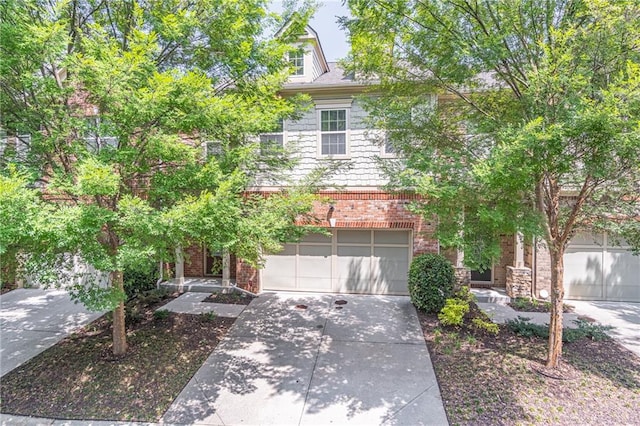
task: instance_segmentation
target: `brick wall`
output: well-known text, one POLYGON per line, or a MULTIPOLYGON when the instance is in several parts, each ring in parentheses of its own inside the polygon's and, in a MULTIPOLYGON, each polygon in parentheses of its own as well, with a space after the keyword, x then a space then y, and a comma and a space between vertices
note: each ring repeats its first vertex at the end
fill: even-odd
POLYGON ((200 277, 204 276, 204 262, 203 249, 201 246, 197 246, 193 245, 184 250, 185 263, 184 268, 184 273, 185 277, 200 277))

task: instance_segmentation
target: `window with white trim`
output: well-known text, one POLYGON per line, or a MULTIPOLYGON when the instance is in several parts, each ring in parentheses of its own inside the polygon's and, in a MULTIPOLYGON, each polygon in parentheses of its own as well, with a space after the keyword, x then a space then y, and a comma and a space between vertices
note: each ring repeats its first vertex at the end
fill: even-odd
POLYGON ((384 142, 382 148, 382 153, 387 156, 395 156, 397 153, 395 146, 393 144, 389 135, 385 135, 384 138, 384 142))
POLYGON ((305 53, 303 48, 291 50, 288 54, 288 59, 290 63, 294 70, 293 75, 299 76, 304 75, 304 53, 305 53))
POLYGON ((325 109, 320 111, 320 155, 347 155, 347 109, 325 109))
POLYGON ((273 129, 267 133, 260 134, 260 138, 261 152, 265 152, 270 150, 273 148, 284 148, 284 122, 281 118, 275 125, 273 129))
POLYGON ((89 116, 85 118, 86 126, 84 136, 86 142, 86 146, 89 151, 96 154, 107 147, 116 148, 118 147, 118 141, 117 137, 104 135, 105 130, 108 126, 107 122, 99 116, 89 116))

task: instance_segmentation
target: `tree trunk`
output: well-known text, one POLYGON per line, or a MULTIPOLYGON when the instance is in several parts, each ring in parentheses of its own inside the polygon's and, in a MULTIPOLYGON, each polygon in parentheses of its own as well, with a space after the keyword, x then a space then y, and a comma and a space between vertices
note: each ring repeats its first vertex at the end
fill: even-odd
POLYGON ((546 366, 550 368, 558 368, 560 359, 562 355, 563 317, 563 299, 564 295, 563 278, 563 260, 564 248, 555 246, 550 250, 551 254, 551 308, 549 330, 549 335, 548 354, 546 366))
MULTIPOLYGON (((118 306, 114 309, 113 314, 113 354, 116 356, 125 355, 127 348, 125 322, 125 310, 124 301, 121 301, 118 306)), ((112 274, 112 285, 124 292, 123 281, 123 275, 122 271, 114 271, 112 274)))

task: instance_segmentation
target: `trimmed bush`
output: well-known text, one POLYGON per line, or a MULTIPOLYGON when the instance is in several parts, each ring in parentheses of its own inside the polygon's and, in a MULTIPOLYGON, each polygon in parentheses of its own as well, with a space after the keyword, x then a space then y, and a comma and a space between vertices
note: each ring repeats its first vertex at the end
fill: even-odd
POLYGON ((423 254, 414 258, 410 267, 408 279, 408 287, 411 300, 415 307, 430 313, 438 313, 445 305, 446 299, 452 298, 454 294, 454 287, 455 279, 454 270, 451 264, 447 259, 440 255, 432 254, 423 254))
POLYGON ((443 325, 448 326, 461 326, 463 323, 465 314, 469 313, 470 306, 468 301, 457 298, 453 298, 449 299, 446 299, 445 305, 438 315, 438 318, 443 325))
POLYGON ((156 262, 149 261, 149 262, 139 264, 135 266, 125 267, 123 273, 124 288, 128 299, 132 299, 140 294, 156 289, 156 283, 159 277, 158 266, 156 262))

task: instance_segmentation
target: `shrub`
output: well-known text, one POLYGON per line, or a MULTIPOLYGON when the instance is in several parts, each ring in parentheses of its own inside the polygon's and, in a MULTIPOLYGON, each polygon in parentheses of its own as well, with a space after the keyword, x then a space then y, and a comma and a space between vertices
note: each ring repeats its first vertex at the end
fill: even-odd
POLYGON ((443 325, 461 326, 463 323, 464 315, 469 312, 470 307, 468 301, 456 298, 446 299, 445 305, 438 315, 438 318, 443 325))
POLYGON ((138 294, 155 289, 157 280, 159 276, 157 263, 151 261, 123 268, 123 274, 124 288, 128 299, 135 298, 138 294))
POLYGON ((438 313, 445 305, 445 301, 453 296, 454 290, 455 277, 453 268, 449 261, 441 255, 429 254, 423 254, 414 258, 410 267, 408 279, 408 287, 411 300, 414 305, 419 309, 432 313, 438 313))
POLYGON ((169 317, 170 313, 168 310, 164 309, 160 310, 158 310, 154 311, 153 315, 155 319, 162 320, 166 319, 169 317))
POLYGON ((200 317, 202 321, 213 321, 215 320, 217 316, 215 312, 211 311, 207 312, 204 312, 200 314, 200 317))
MULTIPOLYGON (((606 332, 614 327, 609 326, 605 326, 598 324, 593 324, 583 320, 575 320, 577 328, 563 328, 563 342, 570 343, 577 341, 584 338, 589 338, 597 341, 602 340, 606 340, 610 338, 606 332)), ((510 320, 506 322, 507 327, 519 335, 525 337, 536 337, 548 339, 549 335, 548 324, 542 325, 530 323, 530 318, 519 317, 514 320, 510 320)))

